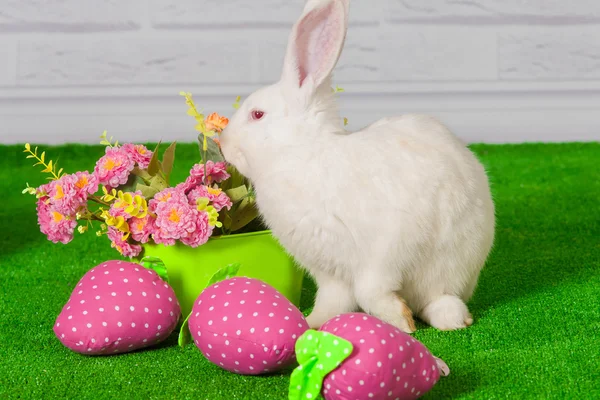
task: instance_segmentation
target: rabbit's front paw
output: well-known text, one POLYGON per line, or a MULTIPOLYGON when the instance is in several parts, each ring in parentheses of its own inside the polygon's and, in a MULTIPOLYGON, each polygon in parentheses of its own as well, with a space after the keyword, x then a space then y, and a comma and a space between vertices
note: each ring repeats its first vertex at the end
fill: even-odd
POLYGON ((305 318, 310 328, 318 330, 324 323, 334 316, 335 316, 335 314, 328 317, 327 315, 322 313, 317 312, 313 312, 305 318))
POLYGON ((340 314, 354 311, 357 306, 356 301, 352 293, 351 288, 347 283, 320 272, 316 272, 315 275, 318 287, 314 307, 311 313, 306 319, 311 329, 318 329, 328 320, 340 314))

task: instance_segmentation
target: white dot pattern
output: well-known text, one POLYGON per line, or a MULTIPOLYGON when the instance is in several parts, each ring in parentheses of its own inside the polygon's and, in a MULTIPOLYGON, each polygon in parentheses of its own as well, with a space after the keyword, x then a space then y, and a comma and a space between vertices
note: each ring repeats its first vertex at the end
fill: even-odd
POLYGON ((435 359, 423 344, 415 340, 409 335, 375 317, 362 313, 349 313, 336 316, 321 327, 321 331, 332 333, 349 341, 353 344, 352 354, 333 372, 324 379, 323 384, 327 391, 322 393, 325 400, 333 400, 341 398, 354 399, 365 399, 369 398, 382 399, 414 399, 429 391, 439 381, 440 373, 435 359))
POLYGON ((258 279, 235 277, 210 286, 202 292, 195 303, 193 311, 188 323, 195 343, 207 359, 227 370, 241 374, 254 375, 275 371, 287 367, 295 360, 294 351, 296 339, 308 329, 305 318, 297 308, 276 290, 258 279))
POLYGON ((87 272, 82 278, 58 317, 54 329, 56 335, 65 346, 76 352, 88 354, 112 354, 132 351, 146 346, 155 344, 167 338, 176 326, 181 313, 179 303, 175 301, 175 293, 154 271, 143 268, 134 263, 117 261, 108 261, 87 272))

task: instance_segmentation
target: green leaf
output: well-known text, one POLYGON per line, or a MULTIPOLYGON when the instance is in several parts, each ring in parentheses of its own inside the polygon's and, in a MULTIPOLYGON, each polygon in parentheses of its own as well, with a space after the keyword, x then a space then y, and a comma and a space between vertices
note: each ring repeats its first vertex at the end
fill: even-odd
POLYGON ((231 231, 236 231, 242 228, 251 222, 258 217, 259 213, 254 200, 248 197, 241 202, 239 207, 231 216, 232 220, 231 231))
POLYGON ((154 197, 159 191, 155 188, 146 185, 141 183, 138 183, 135 188, 137 192, 137 190, 141 191, 143 196, 148 200, 154 197))
POLYGON ((190 313, 185 319, 180 329, 178 337, 178 346, 183 347, 187 344, 191 342, 191 334, 189 330, 189 328, 188 321, 193 312, 190 312, 190 313))
POLYGON ((152 177, 148 172, 147 170, 141 169, 140 168, 136 166, 132 171, 131 174, 141 178, 141 179, 145 181, 149 181, 152 177))
POLYGON ((210 278, 206 287, 208 287, 216 283, 230 278, 236 275, 242 265, 239 263, 232 263, 220 269, 210 278))
POLYGON ((144 184, 144 181, 140 177, 133 174, 130 174, 127 181, 124 185, 119 186, 115 188, 117 191, 120 190, 124 192, 134 192, 138 184, 144 184))
POLYGON ((168 279, 167 269, 164 263, 160 258, 156 257, 146 256, 140 260, 139 264, 148 269, 153 270, 165 281, 169 284, 169 277, 168 279))
POLYGON ((206 156, 206 160, 203 159, 204 152, 202 146, 203 148, 204 134, 199 134, 198 138, 201 157, 203 163, 206 163, 208 161, 219 162, 224 161, 224 158, 219 147, 215 141, 211 139, 207 140, 208 147, 206 156))
POLYGON ((168 187, 168 185, 166 181, 159 175, 154 175, 150 180, 150 187, 158 191, 159 192, 163 190, 168 187))
POLYGON ((241 174, 233 165, 227 165, 227 171, 230 176, 227 180, 221 182, 220 186, 223 191, 226 191, 233 188, 236 188, 243 185, 247 187, 248 179, 241 174))
POLYGON ((232 225, 232 219, 228 212, 221 212, 220 215, 220 221, 223 225, 223 228, 226 230, 230 230, 232 225))
POLYGON ((157 175, 160 170, 160 167, 158 163, 158 150, 161 143, 161 141, 160 140, 153 152, 152 158, 151 159, 147 170, 150 175, 153 176, 157 175))
POLYGON ((241 186, 224 191, 234 204, 235 203, 242 200, 248 195, 248 191, 246 185, 241 186))
POLYGON ((248 189, 248 197, 255 199, 256 197, 256 193, 255 188, 250 182, 248 189))
POLYGON ((165 151, 163 155, 162 166, 163 171, 168 181, 173 167, 175 155, 176 142, 173 142, 165 151))

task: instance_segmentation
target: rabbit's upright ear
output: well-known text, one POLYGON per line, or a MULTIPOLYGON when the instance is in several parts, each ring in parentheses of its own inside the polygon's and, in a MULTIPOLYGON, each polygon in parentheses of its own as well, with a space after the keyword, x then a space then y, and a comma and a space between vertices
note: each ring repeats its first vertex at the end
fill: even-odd
POLYGON ((348 22, 349 0, 308 0, 303 15, 294 26, 290 35, 284 63, 284 69, 282 75, 282 82, 288 90, 296 91, 300 89, 310 95, 328 78, 335 67, 341 53, 345 40, 348 22))

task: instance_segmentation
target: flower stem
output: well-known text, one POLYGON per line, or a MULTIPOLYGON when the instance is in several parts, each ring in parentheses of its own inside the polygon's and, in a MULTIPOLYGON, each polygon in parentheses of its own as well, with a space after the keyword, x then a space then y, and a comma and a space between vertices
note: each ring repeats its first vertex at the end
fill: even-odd
MULTIPOLYGON (((203 184, 206 185, 207 185, 207 155, 208 151, 207 150, 203 150, 204 154, 203 156, 204 160, 204 169, 203 184)), ((204 138, 205 140, 207 139, 205 138, 204 138)))
POLYGON ((91 200, 95 202, 106 206, 110 206, 110 204, 106 202, 105 202, 98 197, 93 195, 89 196, 88 198, 91 200))
POLYGON ((105 222, 105 220, 99 216, 91 212, 89 221, 95 220, 96 221, 105 222))
POLYGON ((36 154, 37 152, 37 147, 36 149, 36 153, 32 152, 30 148, 25 149, 41 164, 52 174, 55 180, 58 180, 59 178, 52 169, 49 169, 47 164, 36 154))

